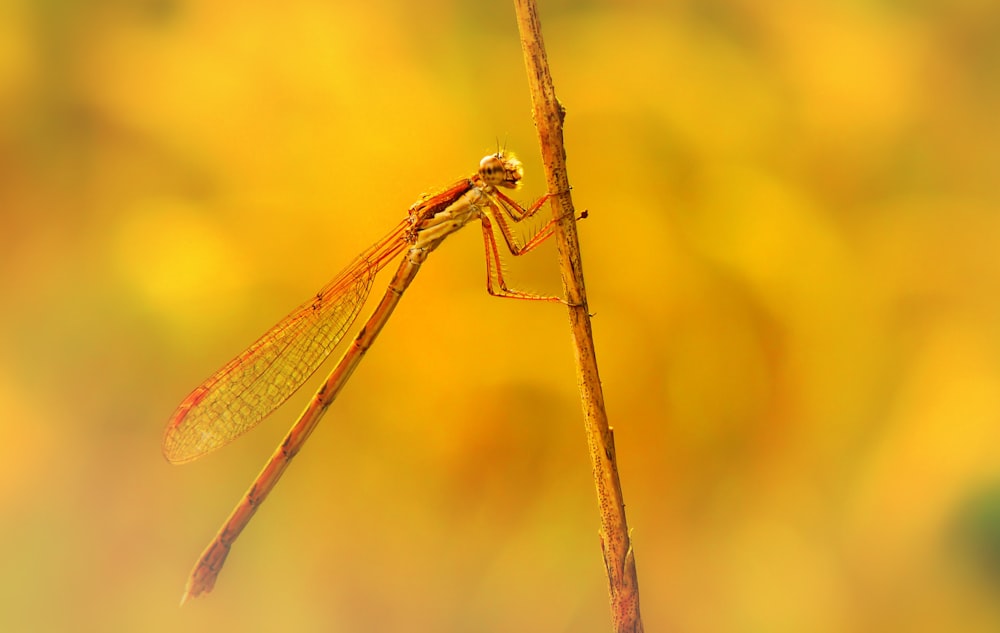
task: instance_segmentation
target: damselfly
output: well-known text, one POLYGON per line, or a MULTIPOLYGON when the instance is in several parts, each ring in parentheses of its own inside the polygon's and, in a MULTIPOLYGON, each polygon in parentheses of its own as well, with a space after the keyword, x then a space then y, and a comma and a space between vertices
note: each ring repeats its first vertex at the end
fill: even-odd
POLYGON ((211 590, 234 542, 302 446, 372 344, 427 257, 448 236, 475 219, 480 219, 486 248, 487 291, 495 296, 547 301, 563 300, 509 289, 504 281, 494 223, 509 251, 516 256, 527 253, 554 233, 555 218, 520 240, 511 225, 533 216, 551 194, 547 194, 526 210, 499 190, 517 188, 523 174, 522 164, 510 154, 500 151, 481 160, 478 172, 437 193, 425 196, 410 207, 408 217, 362 254, 319 291, 193 391, 178 407, 167 425, 163 441, 164 455, 173 463, 186 463, 222 446, 251 429, 282 404, 315 372, 346 334, 367 299, 376 274, 393 259, 405 252, 396 272, 377 307, 195 565, 181 601, 211 590))

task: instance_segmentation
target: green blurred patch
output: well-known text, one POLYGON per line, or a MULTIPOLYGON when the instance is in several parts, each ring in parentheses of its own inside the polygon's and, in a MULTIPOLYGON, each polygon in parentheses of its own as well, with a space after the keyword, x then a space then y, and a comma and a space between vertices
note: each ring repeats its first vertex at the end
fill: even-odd
POLYGON ((1000 482, 995 482, 986 487, 978 490, 967 498, 959 508, 951 535, 961 560, 983 580, 1000 588, 1000 482))

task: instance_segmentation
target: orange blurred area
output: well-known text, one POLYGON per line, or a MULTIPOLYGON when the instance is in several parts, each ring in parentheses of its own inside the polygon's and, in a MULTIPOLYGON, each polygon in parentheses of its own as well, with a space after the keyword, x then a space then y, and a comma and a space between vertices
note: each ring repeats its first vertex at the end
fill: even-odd
MULTIPOLYGON (((480 232, 464 231, 434 253, 357 373, 237 544, 213 594, 177 608, 187 572, 319 382, 319 375, 254 433, 212 456, 174 468, 159 453, 163 425, 186 394, 398 222, 418 196, 473 172, 480 158, 505 141, 525 162, 524 203, 545 191, 513 8, 504 2, 189 2, 178 0, 0 4, 0 479, 0 631, 608 631, 610 626, 599 526, 565 311, 558 305, 496 300, 486 295, 480 232)), ((567 109, 566 144, 575 204, 590 214, 579 226, 598 355, 633 535, 646 630, 683 632, 987 632, 1000 630, 1000 221, 1000 4, 982 1, 761 3, 749 0, 542 2, 541 18, 558 96, 567 109)), ((511 285, 534 292, 559 292, 555 248, 508 262, 511 285)))

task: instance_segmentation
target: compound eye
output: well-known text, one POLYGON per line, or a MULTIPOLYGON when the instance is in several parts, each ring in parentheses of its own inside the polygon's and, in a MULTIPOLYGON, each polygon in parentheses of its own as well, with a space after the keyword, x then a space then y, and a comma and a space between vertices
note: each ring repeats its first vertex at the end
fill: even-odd
POLYGON ((487 182, 495 185, 500 183, 505 178, 505 170, 502 162, 497 156, 488 156, 483 158, 480 164, 479 172, 482 178, 487 182))

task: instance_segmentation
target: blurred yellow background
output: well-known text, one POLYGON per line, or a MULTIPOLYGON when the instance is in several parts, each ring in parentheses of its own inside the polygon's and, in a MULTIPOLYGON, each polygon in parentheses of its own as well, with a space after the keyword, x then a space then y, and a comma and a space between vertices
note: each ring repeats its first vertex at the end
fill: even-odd
MULTIPOLYGON (((432 256, 361 368, 234 550, 213 595, 177 608, 187 572, 319 381, 240 442, 191 465, 172 467, 160 456, 161 429, 181 398, 402 218, 418 195, 467 175, 503 138, 526 162, 523 202, 545 192, 512 7, 504 2, 110 0, 88 2, 0 2, 0 527, 0 629, 7 631, 608 631, 609 617, 596 510, 564 308, 487 297, 479 230, 463 231, 432 256)), ((591 212, 580 228, 597 347, 635 544, 646 630, 695 632, 982 632, 1000 630, 1000 87, 1000 4, 984 1, 762 3, 744 0, 562 2, 542 2, 542 22, 558 94, 568 110, 566 141, 575 203, 591 212)), ((549 247, 510 265, 513 286, 542 293, 559 290, 554 250, 549 247)))

